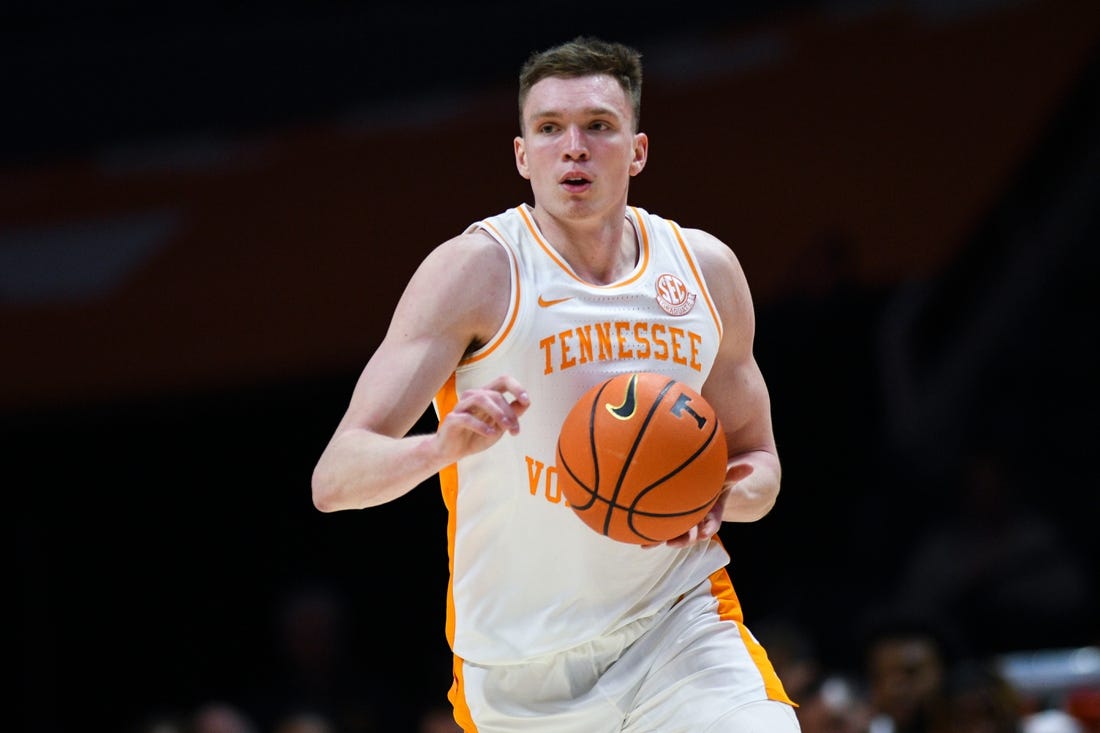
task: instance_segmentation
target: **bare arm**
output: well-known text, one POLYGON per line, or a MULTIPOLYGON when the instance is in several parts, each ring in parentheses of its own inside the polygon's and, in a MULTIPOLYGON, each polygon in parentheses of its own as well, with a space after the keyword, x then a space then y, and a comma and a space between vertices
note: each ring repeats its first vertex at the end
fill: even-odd
POLYGON ((723 338, 715 363, 701 393, 714 408, 725 430, 730 461, 727 483, 728 487, 722 518, 726 521, 754 521, 766 515, 774 505, 780 488, 781 470, 773 432, 770 399, 766 383, 753 354, 755 331, 755 314, 748 283, 736 256, 724 243, 700 230, 687 230, 686 234, 700 262, 710 291, 723 322, 723 338))
POLYGON ((755 315, 748 284, 741 267, 732 251, 722 242, 701 230, 685 230, 685 235, 702 268, 710 293, 723 322, 723 336, 715 362, 701 392, 716 411, 726 435, 729 458, 725 490, 712 510, 700 524, 667 544, 680 546, 707 539, 717 532, 723 521, 746 522, 755 521, 766 515, 774 505, 780 488, 781 470, 772 428, 770 399, 766 384, 753 354, 755 315))
POLYGON ((492 336, 505 316, 510 282, 507 257, 500 246, 481 233, 454 238, 434 249, 413 275, 394 312, 387 334, 362 371, 347 409, 313 471, 312 488, 314 505, 324 512, 378 505, 398 498, 461 457, 488 448, 506 432, 518 432, 518 417, 525 411, 528 402, 521 385, 505 375, 481 389, 466 391, 435 433, 427 435, 407 435, 463 356, 492 336))

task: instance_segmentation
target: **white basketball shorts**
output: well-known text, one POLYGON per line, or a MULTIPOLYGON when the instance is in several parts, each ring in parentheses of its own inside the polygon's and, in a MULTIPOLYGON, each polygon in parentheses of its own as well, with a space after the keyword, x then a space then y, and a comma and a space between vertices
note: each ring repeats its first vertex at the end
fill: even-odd
POLYGON ((759 644, 741 621, 723 618, 710 581, 705 581, 658 614, 634 622, 613 633, 564 652, 518 664, 483 666, 456 659, 456 683, 451 692, 457 719, 467 733, 781 733, 801 731, 793 708, 759 644))

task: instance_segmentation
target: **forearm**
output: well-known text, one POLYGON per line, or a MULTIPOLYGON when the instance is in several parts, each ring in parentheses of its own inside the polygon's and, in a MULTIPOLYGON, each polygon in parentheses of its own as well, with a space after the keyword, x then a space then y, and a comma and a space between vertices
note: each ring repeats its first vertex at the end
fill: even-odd
POLYGON ((363 508, 382 504, 397 499, 437 473, 446 463, 434 449, 434 435, 430 434, 395 438, 354 428, 336 435, 326 448, 315 467, 312 478, 312 498, 317 509, 324 512, 363 508))
POLYGON ((728 485, 729 491, 722 515, 723 521, 740 522, 750 522, 758 520, 766 515, 774 505, 780 489, 781 469, 779 460, 775 453, 763 449, 744 453, 731 458, 728 485), (744 473, 746 464, 752 468, 751 472, 738 480, 733 480, 744 473))

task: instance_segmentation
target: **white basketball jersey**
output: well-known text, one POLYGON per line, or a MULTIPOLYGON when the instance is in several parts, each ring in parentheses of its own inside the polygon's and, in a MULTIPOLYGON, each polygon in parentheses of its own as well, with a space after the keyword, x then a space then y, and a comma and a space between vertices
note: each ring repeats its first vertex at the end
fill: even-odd
POLYGON ((433 403, 441 420, 452 408, 458 394, 505 374, 513 375, 528 390, 531 401, 517 436, 506 434, 490 449, 464 458, 439 474, 449 516, 448 535, 452 577, 448 590, 447 635, 457 656, 475 663, 509 663, 567 649, 653 613, 728 563, 729 557, 717 538, 685 548, 642 548, 606 538, 588 527, 570 510, 557 487, 555 462, 558 431, 569 409, 587 389, 617 374, 635 371, 657 371, 700 390, 718 350, 722 327, 699 268, 676 224, 631 206, 627 217, 640 242, 637 266, 625 279, 604 286, 584 282, 541 234, 528 206, 523 205, 471 225, 468 231, 484 230, 506 249, 512 269, 510 306, 501 328, 489 343, 463 360, 433 403))

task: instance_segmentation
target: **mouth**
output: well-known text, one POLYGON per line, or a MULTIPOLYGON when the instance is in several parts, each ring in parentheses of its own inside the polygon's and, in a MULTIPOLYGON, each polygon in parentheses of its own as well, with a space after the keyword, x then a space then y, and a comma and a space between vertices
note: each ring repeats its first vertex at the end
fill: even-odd
POLYGON ((561 182, 580 183, 584 183, 591 182, 591 177, 581 169, 572 169, 565 172, 561 177, 561 182))
POLYGON ((591 180, 587 175, 574 171, 570 171, 560 179, 559 183, 568 189, 574 190, 583 188, 591 184, 591 180))

